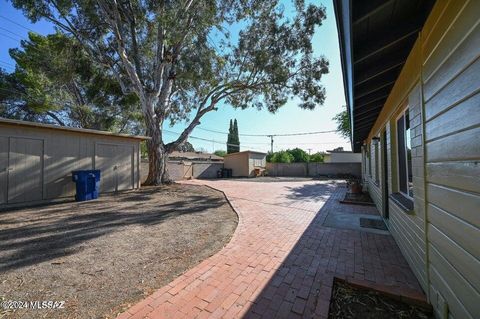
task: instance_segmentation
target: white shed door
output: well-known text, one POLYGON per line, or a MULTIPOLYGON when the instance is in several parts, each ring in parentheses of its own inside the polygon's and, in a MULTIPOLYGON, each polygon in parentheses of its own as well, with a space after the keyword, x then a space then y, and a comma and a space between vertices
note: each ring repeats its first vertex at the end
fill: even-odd
POLYGON ((95 167, 101 171, 100 192, 109 192, 132 189, 133 187, 133 146, 128 145, 97 144, 96 153, 96 160, 95 167))
POLYGON ((115 156, 116 146, 107 144, 97 144, 95 165, 97 170, 98 168, 101 172, 100 183, 100 192, 111 192, 116 191, 116 161, 115 156))
POLYGON ((126 190, 133 189, 133 147, 129 145, 123 146, 118 145, 116 150, 117 164, 117 190, 126 190))
POLYGON ((42 184, 42 167, 43 145, 43 140, 24 138, 12 138, 10 140, 9 160, 8 179, 8 202, 13 203, 33 201, 42 199, 42 193, 43 189, 42 184))
POLYGON ((7 186, 8 164, 8 137, 0 137, 0 204, 3 204, 7 202, 7 186))

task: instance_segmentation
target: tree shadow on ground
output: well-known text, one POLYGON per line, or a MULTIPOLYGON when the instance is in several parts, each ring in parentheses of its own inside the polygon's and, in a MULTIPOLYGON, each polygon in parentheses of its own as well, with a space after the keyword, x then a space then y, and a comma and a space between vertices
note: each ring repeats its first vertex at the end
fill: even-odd
POLYGON ((339 187, 343 187, 344 183, 343 181, 330 181, 327 183, 303 184, 300 186, 291 186, 287 187, 289 194, 285 197, 291 200, 311 200, 316 202, 321 201, 323 202, 328 200, 333 192, 339 187))
MULTIPOLYGON (((313 199, 318 196, 324 196, 328 198, 324 205, 317 213, 309 225, 292 248, 284 260, 257 296, 243 318, 327 318, 329 309, 332 288, 334 277, 345 278, 359 278, 394 287, 405 287, 420 291, 419 285, 394 240, 392 236, 388 236, 364 232, 324 227, 323 224, 327 215, 342 209, 339 202, 346 192, 340 188, 335 191, 336 186, 327 186, 323 188, 307 184, 300 187, 290 187, 293 192, 290 198, 295 199, 313 199)), ((367 208, 375 211, 374 207, 367 208)))
POLYGON ((37 210, 31 209, 13 211, 4 219, 0 219, 0 225, 10 224, 8 228, 4 227, 0 230, 0 272, 16 269, 74 254, 82 249, 82 243, 123 229, 131 225, 153 226, 183 215, 197 214, 226 204, 225 198, 198 194, 185 194, 178 190, 178 200, 163 203, 155 201, 155 195, 159 190, 150 188, 145 190, 114 196, 108 196, 99 200, 80 204, 74 203, 55 205, 51 211, 46 207, 37 210), (18 226, 12 226, 18 215, 18 226), (19 214, 23 214, 20 218, 19 214))

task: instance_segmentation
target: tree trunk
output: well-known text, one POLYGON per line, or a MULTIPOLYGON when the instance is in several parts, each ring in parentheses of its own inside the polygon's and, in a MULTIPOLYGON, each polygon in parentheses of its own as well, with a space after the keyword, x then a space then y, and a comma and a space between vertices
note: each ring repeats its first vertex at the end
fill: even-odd
POLYGON ((144 185, 158 185, 170 183, 171 181, 169 177, 167 168, 168 154, 165 149, 165 147, 158 137, 150 136, 153 138, 149 141, 147 141, 148 156, 149 162, 149 173, 144 185))
POLYGON ((169 177, 167 168, 168 154, 165 145, 163 142, 161 127, 163 122, 153 116, 153 105, 147 105, 143 108, 145 119, 147 137, 148 136, 152 138, 147 141, 147 147, 149 163, 149 171, 148 176, 144 184, 147 185, 156 185, 167 184, 171 182, 169 177))

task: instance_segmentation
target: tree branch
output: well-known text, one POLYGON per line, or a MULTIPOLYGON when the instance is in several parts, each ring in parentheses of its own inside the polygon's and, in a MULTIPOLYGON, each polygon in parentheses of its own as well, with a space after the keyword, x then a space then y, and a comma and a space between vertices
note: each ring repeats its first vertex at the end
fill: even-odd
POLYGON ((186 140, 196 126, 200 124, 200 120, 202 116, 211 111, 215 109, 215 105, 216 105, 218 101, 213 100, 208 107, 201 109, 199 108, 195 117, 175 141, 172 142, 165 145, 165 148, 168 153, 172 152, 174 150, 182 143, 186 140))
POLYGON ((136 70, 139 76, 141 82, 144 83, 142 73, 141 63, 140 59, 140 55, 137 42, 136 27, 136 23, 135 14, 132 6, 131 1, 128 1, 128 5, 130 13, 125 15, 128 20, 129 18, 130 22, 130 35, 132 40, 133 58, 135 64, 136 70))
POLYGON ((64 122, 54 113, 50 111, 46 111, 46 114, 52 118, 61 126, 66 126, 64 122))
MULTIPOLYGON (((109 5, 102 0, 97 1, 104 12, 104 15, 112 29, 117 45, 117 52, 123 63, 127 74, 135 87, 140 99, 146 102, 147 98, 144 89, 143 85, 136 70, 129 57, 126 51, 126 48, 120 26, 122 23, 118 9, 118 5, 116 0, 113 0, 114 5, 111 8, 113 12, 113 19, 109 13, 109 5)), ((143 106, 147 103, 142 103, 143 106)))

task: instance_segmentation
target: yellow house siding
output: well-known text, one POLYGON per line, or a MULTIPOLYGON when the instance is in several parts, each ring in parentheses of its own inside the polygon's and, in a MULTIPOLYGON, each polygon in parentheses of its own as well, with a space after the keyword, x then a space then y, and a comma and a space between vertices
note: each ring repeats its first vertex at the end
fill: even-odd
POLYGON ((380 213, 381 211, 382 213, 382 195, 380 187, 375 184, 373 179, 370 178, 368 185, 368 189, 371 197, 376 206, 380 213))
POLYGON ((397 166, 396 157, 393 152, 396 148, 396 141, 393 136, 392 131, 395 126, 389 120, 386 124, 385 129, 387 133, 387 159, 388 163, 387 168, 388 178, 388 182, 389 196, 393 191, 395 185, 397 185, 397 177, 394 171, 397 166))
MULTIPOLYGON (((478 318, 480 314, 480 251, 479 247, 480 239, 480 166, 480 93, 480 1, 446 1, 445 8, 440 15, 428 19, 436 21, 428 24, 423 31, 425 39, 422 66, 423 64, 426 145, 427 211, 428 217, 429 269, 431 276, 432 303, 438 300, 445 300, 452 315, 457 318, 478 318)), ((443 314, 441 305, 437 304, 436 311, 439 316, 443 314)))
POLYGON ((397 111, 398 114, 399 108, 404 108, 404 103, 410 93, 418 83, 420 78, 421 60, 421 41, 416 41, 399 76, 396 81, 373 127, 369 134, 367 141, 370 141, 372 137, 378 134, 385 127, 385 123, 393 118, 397 111))
MULTIPOLYGON (((370 150, 372 171, 371 176, 367 176, 368 188, 370 194, 379 211, 383 211, 383 196, 388 196, 393 192, 398 192, 398 177, 396 156, 397 152, 396 129, 396 117, 408 107, 410 114, 410 119, 412 143, 412 161, 413 179, 415 210, 412 214, 407 214, 393 201, 389 199, 389 218, 386 222, 393 236, 424 290, 428 289, 426 269, 426 248, 424 196, 424 152, 422 130, 421 92, 419 80, 420 54, 419 55, 420 45, 418 42, 411 53, 406 65, 393 89, 379 117, 383 117, 383 122, 377 121, 371 133, 368 146, 370 150), (380 174, 378 187, 374 182, 376 165, 374 147, 371 138, 380 135, 384 129, 387 134, 387 164, 389 194, 382 194, 384 178, 383 173, 380 174)), ((381 164, 383 160, 382 143, 378 143, 379 160, 381 164)))
MULTIPOLYGON (((480 0, 438 0, 434 7, 366 141, 371 150, 372 172, 375 167, 372 137, 377 136, 385 129, 387 133, 388 179, 390 193, 398 191, 396 153, 396 118, 408 106, 410 115, 414 201, 414 211, 408 214, 389 199, 390 217, 387 223, 391 232, 433 305, 438 318, 480 318, 480 114, 480 0)), ((382 196, 381 189, 373 185, 374 171, 371 178, 367 176, 368 188, 377 207, 381 208, 382 196)), ((379 176, 380 184, 384 181, 384 176, 379 176)))
POLYGON ((410 218, 392 201, 390 201, 390 215, 389 228, 402 252, 416 276, 424 290, 427 286, 425 264, 426 264, 424 238, 423 228, 418 227, 414 222, 413 224, 410 216, 410 218))
MULTIPOLYGON (((395 85, 394 90, 410 89, 406 94, 406 99, 397 106, 391 108, 396 109, 390 121, 391 131, 391 141, 395 141, 392 156, 394 160, 390 165, 392 168, 392 175, 395 176, 395 181, 392 186, 392 192, 398 192, 398 174, 397 167, 396 118, 408 107, 410 116, 411 142, 412 166, 412 177, 414 196, 414 211, 408 214, 399 207, 394 201, 390 200, 389 205, 391 208, 389 225, 393 232, 395 238, 403 253, 407 258, 411 267, 424 290, 428 291, 428 284, 426 268, 427 263, 426 252, 425 218, 424 159, 423 130, 423 121, 421 84, 418 80, 413 86, 409 85, 407 87, 395 85)), ((418 41, 414 48, 417 52, 412 52, 410 56, 415 59, 415 63, 410 64, 410 68, 418 67, 420 45, 418 41)), ((414 76, 415 80, 420 77, 414 76)))
POLYGON ((370 152, 371 168, 371 172, 367 178, 368 184, 368 189, 372 198, 378 210, 382 212, 383 207, 382 206, 382 201, 381 182, 380 178, 381 176, 379 171, 379 178, 378 185, 375 179, 377 168, 377 160, 381 164, 381 159, 380 155, 381 151, 380 145, 380 141, 377 145, 378 149, 377 154, 375 151, 375 146, 372 142, 368 145, 370 152), (377 157, 378 154, 378 159, 377 157))

